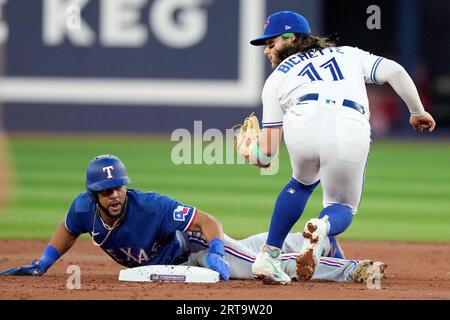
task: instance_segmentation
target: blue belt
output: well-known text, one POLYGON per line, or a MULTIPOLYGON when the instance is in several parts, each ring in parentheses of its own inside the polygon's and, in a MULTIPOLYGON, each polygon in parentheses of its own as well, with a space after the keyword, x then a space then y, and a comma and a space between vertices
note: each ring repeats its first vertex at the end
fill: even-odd
MULTIPOLYGON (((351 108, 363 114, 365 114, 365 110, 363 106, 358 103, 351 100, 345 99, 344 98, 342 105, 343 106, 351 108)), ((297 99, 297 103, 299 103, 305 101, 317 101, 319 97, 319 94, 307 94, 302 96, 297 99)))

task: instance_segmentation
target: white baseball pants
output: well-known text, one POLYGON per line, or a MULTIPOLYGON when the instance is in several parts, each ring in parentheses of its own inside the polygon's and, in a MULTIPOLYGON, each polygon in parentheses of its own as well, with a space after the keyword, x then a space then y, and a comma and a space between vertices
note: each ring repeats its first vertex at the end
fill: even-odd
POLYGON ((323 191, 323 206, 326 207, 333 204, 341 204, 350 207, 355 215, 359 205, 363 187, 366 164, 370 146, 371 134, 370 124, 367 118, 359 112, 347 107, 332 105, 311 101, 295 105, 285 114, 283 127, 284 138, 289 154, 294 178, 305 185, 311 185, 320 179, 323 191))

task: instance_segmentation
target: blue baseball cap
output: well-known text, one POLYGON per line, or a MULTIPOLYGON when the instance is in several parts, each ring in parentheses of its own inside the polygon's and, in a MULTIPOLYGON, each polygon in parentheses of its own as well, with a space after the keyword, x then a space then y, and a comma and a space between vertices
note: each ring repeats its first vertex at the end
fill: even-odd
POLYGON ((94 192, 119 187, 130 184, 131 182, 124 164, 119 158, 113 155, 99 155, 90 161, 86 173, 86 188, 88 192, 94 192))
POLYGON ((265 20, 264 27, 264 34, 261 36, 249 42, 256 46, 265 45, 265 40, 271 38, 279 36, 286 33, 299 33, 310 34, 310 28, 308 22, 305 17, 297 13, 290 11, 283 11, 272 14, 265 20))

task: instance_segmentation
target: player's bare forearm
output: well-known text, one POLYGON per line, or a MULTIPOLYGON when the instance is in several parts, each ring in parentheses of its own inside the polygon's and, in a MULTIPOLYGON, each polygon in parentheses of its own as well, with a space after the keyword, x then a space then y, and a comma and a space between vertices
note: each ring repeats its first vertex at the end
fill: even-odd
POLYGON ((263 128, 256 147, 252 149, 252 153, 246 158, 254 165, 262 168, 266 168, 270 166, 270 161, 274 158, 278 151, 281 140, 282 134, 282 128, 280 125, 279 127, 267 128, 263 128))
POLYGON ((61 257, 64 253, 65 253, 73 246, 77 239, 77 236, 72 235, 66 228, 65 226, 65 222, 63 220, 58 227, 52 238, 49 243, 49 245, 53 246, 56 250, 57 249, 61 257))
POLYGON ((282 132, 282 128, 281 126, 279 127, 267 128, 263 128, 261 132, 261 135, 259 139, 259 147, 260 149, 265 155, 270 156, 274 155, 278 152, 280 143, 281 142, 282 132))
POLYGON ((201 231, 208 243, 209 243, 211 239, 218 238, 223 240, 224 236, 223 232, 223 228, 219 221, 212 216, 199 210, 198 211, 195 218, 188 230, 189 231, 201 231))

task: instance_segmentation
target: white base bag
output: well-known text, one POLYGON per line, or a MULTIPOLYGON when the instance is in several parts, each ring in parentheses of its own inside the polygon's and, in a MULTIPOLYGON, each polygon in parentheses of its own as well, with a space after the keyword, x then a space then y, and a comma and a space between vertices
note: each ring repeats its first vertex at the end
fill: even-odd
POLYGON ((207 268, 190 266, 172 265, 151 265, 149 266, 145 266, 125 269, 120 271, 119 276, 119 281, 148 282, 174 282, 197 283, 217 283, 220 279, 219 273, 213 270, 207 268))

